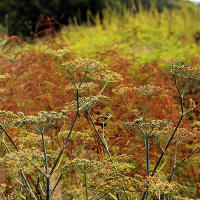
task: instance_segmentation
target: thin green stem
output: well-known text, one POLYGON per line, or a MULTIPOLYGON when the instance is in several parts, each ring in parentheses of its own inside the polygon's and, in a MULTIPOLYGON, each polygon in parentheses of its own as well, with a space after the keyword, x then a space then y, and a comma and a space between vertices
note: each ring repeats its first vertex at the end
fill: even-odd
POLYGON ((51 196, 52 196, 54 192, 60 181, 63 175, 64 174, 61 174, 58 179, 50 195, 51 196))
POLYGON ((84 175, 85 188, 86 200, 88 200, 88 195, 87 182, 87 174, 85 172, 84 175))
POLYGON ((17 146, 7 132, 4 128, 0 122, 0 127, 5 134, 13 145, 16 150, 19 151, 18 147, 17 146))
POLYGON ((45 162, 44 160, 45 164, 46 174, 48 174, 48 161, 46 147, 44 136, 44 132, 42 131, 41 135, 42 133, 42 138, 43 150, 44 156, 45 162))
POLYGON ((126 105, 130 110, 132 112, 140 119, 140 116, 138 115, 137 114, 128 104, 125 99, 123 95, 121 95, 123 100, 126 105))
POLYGON ((174 173, 176 168, 176 164, 177 152, 177 142, 175 139, 174 146, 174 165, 172 171, 168 180, 170 183, 173 178, 174 173))
MULTIPOLYGON (((181 117, 180 117, 178 122, 168 142, 166 146, 162 152, 155 166, 153 172, 152 170, 151 176, 153 177, 163 157, 170 144, 173 139, 176 132, 184 116, 185 115, 181 115, 181 117)), ((148 191, 148 187, 147 185, 146 189, 143 194, 141 200, 145 200, 147 196, 148 191)))
POLYGON ((144 110, 142 115, 142 119, 144 119, 144 116, 147 109, 147 106, 149 99, 148 95, 145 102, 145 105, 144 110))
MULTIPOLYGON (((50 172, 50 175, 52 175, 54 171, 54 170, 57 166, 57 164, 58 164, 60 160, 62 155, 63 155, 65 149, 70 137, 74 126, 79 114, 80 109, 79 106, 79 90, 76 86, 77 90, 76 88, 76 95, 77 107, 77 111, 73 121, 70 129, 66 139, 65 140, 65 141, 61 150, 56 160, 55 161, 53 166, 50 172)), ((79 85, 81 85, 81 82, 83 82, 85 77, 85 76, 84 76, 79 85)), ((71 78, 70 74, 69 73, 69 75, 70 77, 73 82, 72 76, 71 78)), ((84 74, 86 75, 86 73, 84 74)))
POLYGON ((149 177, 149 149, 148 138, 146 139, 147 138, 144 139, 145 143, 145 150, 146 164, 146 169, 147 177, 149 177))
POLYGON ((48 177, 46 177, 46 200, 50 200, 50 178, 48 177))
POLYGON ((200 146, 198 146, 198 147, 184 158, 179 162, 177 164, 175 167, 175 169, 179 166, 188 158, 198 151, 200 148, 200 146))
MULTIPOLYGON (((114 169, 116 173, 116 174, 120 174, 119 173, 115 165, 109 150, 107 144, 105 144, 100 134, 95 125, 93 121, 89 110, 88 111, 88 116, 92 124, 94 129, 96 132, 100 140, 103 145, 103 146, 105 149, 113 165, 114 169)), ((127 200, 129 200, 129 197, 127 196, 125 188, 123 187, 124 192, 127 200)))
POLYGON ((182 115, 184 111, 183 110, 183 94, 181 94, 180 90, 177 84, 176 75, 174 75, 174 83, 178 92, 180 100, 181 109, 181 113, 182 115))
POLYGON ((35 196, 26 178, 22 170, 20 170, 20 172, 25 183, 33 197, 34 200, 38 200, 35 198, 35 196))

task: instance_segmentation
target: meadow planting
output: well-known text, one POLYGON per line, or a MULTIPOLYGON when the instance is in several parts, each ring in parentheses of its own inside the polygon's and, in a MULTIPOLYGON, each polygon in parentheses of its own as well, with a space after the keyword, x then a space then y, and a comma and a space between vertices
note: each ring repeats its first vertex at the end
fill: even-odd
POLYGON ((2 33, 0 47, 0 102, 0 199, 5 200, 23 199, 30 200, 121 200, 181 200, 200 199, 200 47, 200 8, 188 3, 182 3, 172 10, 165 9, 160 14, 154 6, 148 11, 141 9, 137 14, 134 8, 126 9, 122 7, 117 11, 108 8, 104 10, 102 20, 97 13, 95 17, 88 11, 88 21, 83 25, 78 25, 75 18, 72 23, 62 29, 59 33, 46 31, 45 35, 30 42, 21 41, 18 36, 8 36, 2 33))

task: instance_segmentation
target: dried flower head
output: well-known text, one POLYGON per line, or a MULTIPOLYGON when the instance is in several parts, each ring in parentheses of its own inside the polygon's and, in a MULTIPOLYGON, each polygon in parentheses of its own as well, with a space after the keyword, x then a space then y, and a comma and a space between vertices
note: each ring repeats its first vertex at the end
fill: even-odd
POLYGON ((14 153, 10 153, 6 154, 3 158, 0 158, 0 164, 6 168, 10 170, 12 170, 12 172, 17 172, 19 168, 20 169, 23 169, 24 172, 29 172, 30 174, 30 170, 33 170, 34 168, 31 162, 38 166, 42 168, 43 166, 43 156, 42 152, 35 148, 31 148, 33 149, 24 149, 23 151, 19 151, 14 153))
MULTIPOLYGON (((98 96, 84 97, 79 98, 79 108, 81 111, 85 110, 87 111, 91 108, 97 106, 99 104, 100 100, 108 101, 109 99, 109 98, 103 95, 96 95, 98 96)), ((77 110, 77 101, 73 100, 72 102, 68 103, 66 103, 66 109, 72 111, 77 110)))
POLYGON ((194 131, 200 131, 200 121, 196 121, 192 123, 192 127, 194 131))
POLYGON ((59 57, 60 57, 70 52, 70 49, 68 48, 63 48, 65 49, 60 49, 56 50, 50 49, 47 50, 46 53, 49 54, 59 57))
POLYGON ((112 117, 112 114, 105 112, 104 112, 97 114, 93 115, 93 118, 94 122, 98 125, 102 125, 104 122, 104 124, 109 121, 112 117))
MULTIPOLYGON (((85 82, 87 83, 82 83, 79 89, 79 92, 83 92, 88 91, 94 89, 98 87, 98 84, 96 84, 92 82, 85 82)), ((75 91, 76 88, 75 87, 73 84, 69 84, 71 85, 66 86, 65 90, 68 91, 75 91)), ((77 86, 78 88, 78 85, 77 86)))
MULTIPOLYGON (((13 137, 14 141, 15 141, 21 144, 23 143, 24 146, 29 145, 34 145, 32 146, 36 145, 41 144, 42 139, 42 135, 41 134, 39 135, 33 132, 29 132, 25 130, 22 129, 17 135, 18 136, 13 137)), ((51 139, 48 135, 44 135, 45 142, 46 141, 48 142, 51 141, 51 139)))
POLYGON ((120 85, 117 87, 113 89, 112 88, 112 92, 115 92, 113 93, 118 94, 122 95, 128 91, 132 91, 133 90, 133 86, 130 84, 126 85, 120 85))
POLYGON ((106 82, 117 82, 125 80, 121 77, 123 76, 121 75, 116 72, 110 70, 106 70, 104 71, 100 74, 96 75, 96 79, 105 81, 106 82))
POLYGON ((200 80, 200 67, 196 67, 183 65, 175 65, 175 64, 171 66, 170 70, 170 74, 178 76, 183 78, 190 79, 195 79, 200 80))
POLYGON ((151 84, 147 85, 146 85, 138 87, 139 88, 134 87, 133 90, 135 92, 139 95, 144 96, 151 97, 155 97, 159 96, 159 95, 164 93, 168 91, 167 90, 162 88, 158 86, 150 85, 151 84))
POLYGON ((154 136, 157 136, 159 133, 165 131, 163 130, 167 130, 174 124, 171 121, 166 119, 162 120, 148 120, 147 122, 143 122, 142 119, 136 119, 131 122, 122 122, 126 129, 132 132, 136 132, 143 138, 150 138, 154 136))
POLYGON ((13 125, 13 123, 17 117, 17 115, 12 113, 11 111, 0 110, 0 120, 1 124, 5 127, 12 127, 13 125))
MULTIPOLYGON (((181 142, 188 141, 190 139, 194 138, 196 136, 196 132, 192 132, 188 130, 185 128, 178 128, 174 136, 174 140, 178 141, 176 142, 181 142)), ((158 135, 162 138, 166 138, 168 140, 171 136, 171 135, 173 132, 175 128, 174 126, 171 126, 167 129, 162 131, 160 135, 158 135)))
POLYGON ((66 167, 72 166, 70 167, 75 167, 76 170, 82 173, 89 173, 94 172, 104 167, 103 163, 95 160, 85 159, 75 158, 77 159, 72 160, 67 162, 66 167))
POLYGON ((67 67, 70 71, 74 71, 87 72, 91 74, 98 74, 107 69, 107 65, 104 64, 100 62, 93 59, 84 58, 84 59, 82 58, 78 58, 80 59, 76 59, 76 60, 63 63, 61 64, 67 67))
POLYGON ((58 113, 54 111, 49 112, 45 111, 40 111, 38 114, 38 116, 34 116, 30 115, 31 116, 25 116, 24 113, 20 112, 19 111, 17 119, 14 122, 14 126, 21 128, 25 126, 30 126, 31 133, 32 132, 47 132, 49 129, 54 127, 58 122, 58 120, 62 121, 67 119, 68 117, 65 115, 69 112, 67 110, 63 110, 59 113, 58 113))
POLYGON ((158 196, 163 193, 165 194, 174 196, 175 194, 177 195, 181 189, 182 190, 186 188, 184 187, 179 184, 174 182, 170 182, 170 184, 165 178, 161 177, 153 176, 155 177, 149 177, 149 191, 158 196))

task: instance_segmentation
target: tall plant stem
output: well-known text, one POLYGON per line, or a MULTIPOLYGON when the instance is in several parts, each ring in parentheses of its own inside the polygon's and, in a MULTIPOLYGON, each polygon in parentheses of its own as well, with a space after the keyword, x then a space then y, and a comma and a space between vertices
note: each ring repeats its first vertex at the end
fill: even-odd
POLYGON ((145 102, 145 105, 144 110, 142 115, 142 119, 144 119, 144 116, 147 109, 147 106, 149 99, 148 95, 145 102))
MULTIPOLYGON (((181 122, 184 116, 184 113, 179 119, 179 120, 171 136, 166 146, 162 152, 155 166, 153 172, 152 170, 151 176, 153 177, 163 157, 171 142, 181 122)), ((146 198, 148 190, 148 186, 147 188, 144 192, 142 196, 141 200, 144 200, 146 198)))
POLYGON ((16 150, 19 151, 19 149, 15 143, 12 139, 4 128, 0 122, 0 127, 5 134, 8 138, 16 150))
POLYGON ((175 139, 174 146, 174 165, 169 178, 168 181, 169 182, 171 182, 172 179, 176 168, 176 164, 177 150, 177 142, 175 139))
MULTIPOLYGON (((180 89, 178 87, 176 79, 176 77, 174 74, 174 83, 178 92, 180 98, 181 114, 181 115, 177 124, 166 146, 162 152, 156 164, 152 173, 151 172, 151 176, 154 176, 155 173, 165 153, 171 143, 178 128, 184 116, 185 115, 193 110, 199 106, 200 104, 199 104, 194 108, 185 113, 184 114, 183 107, 183 96, 186 89, 187 88, 185 88, 183 93, 181 95, 180 89)), ((147 184, 146 189, 143 193, 141 200, 145 200, 147 196, 148 190, 148 186, 147 184)))
POLYGON ((137 114, 128 104, 125 99, 123 95, 121 95, 123 100, 125 104, 129 109, 132 113, 133 112, 140 120, 140 116, 138 115, 137 114))
POLYGON ((34 200, 37 200, 28 182, 22 170, 20 170, 21 175, 23 180, 25 183, 25 184, 32 195, 34 200))
POLYGON ((146 165, 146 169, 147 177, 149 177, 149 149, 148 138, 143 139, 145 140, 145 151, 146 165))
POLYGON ((77 106, 77 110, 73 121, 70 129, 66 139, 65 140, 65 141, 61 150, 56 160, 55 161, 53 166, 50 172, 50 175, 52 175, 63 154, 68 142, 72 132, 73 128, 78 117, 79 111, 80 113, 79 102, 79 88, 83 82, 86 76, 87 72, 86 71, 83 77, 78 86, 78 88, 76 85, 72 77, 69 72, 68 70, 68 72, 69 76, 72 82, 76 88, 76 96, 77 106))
MULTIPOLYGON (((47 152, 46 145, 44 137, 44 131, 41 131, 42 137, 43 152, 44 154, 44 162, 46 174, 46 200, 49 200, 50 198, 50 181, 48 169, 48 163, 47 152)), ((45 188, 45 185, 44 186, 45 188)))
POLYGON ((87 183, 87 173, 84 173, 84 176, 85 188, 86 200, 88 200, 88 196, 87 183))
POLYGON ((54 171, 54 170, 57 166, 57 165, 59 162, 62 155, 63 154, 68 142, 72 132, 73 128, 78 117, 79 111, 79 105, 78 101, 79 103, 79 99, 78 88, 77 91, 77 106, 78 108, 75 116, 70 129, 66 139, 65 140, 64 144, 56 160, 55 161, 53 166, 50 172, 50 175, 52 175, 54 171))
POLYGON ((46 200, 50 200, 50 179, 48 175, 46 178, 46 200))
MULTIPOLYGON (((103 145, 103 146, 105 149, 113 165, 114 169, 116 173, 116 174, 120 174, 119 173, 115 165, 111 155, 109 149, 107 145, 103 140, 93 121, 89 110, 88 111, 88 116, 94 128, 94 129, 96 132, 100 140, 103 145)), ((129 200, 129 197, 127 196, 125 188, 123 186, 123 190, 125 194, 127 200, 129 200)))

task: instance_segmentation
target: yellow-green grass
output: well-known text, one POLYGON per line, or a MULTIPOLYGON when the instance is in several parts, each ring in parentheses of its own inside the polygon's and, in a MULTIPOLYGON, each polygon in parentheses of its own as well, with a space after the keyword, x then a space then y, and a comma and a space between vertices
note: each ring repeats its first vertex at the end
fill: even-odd
MULTIPOLYGON (((182 3, 179 8, 171 11, 167 10, 159 14, 154 7, 149 11, 141 11, 134 15, 134 9, 126 10, 122 10, 122 15, 108 8, 103 12, 104 18, 101 24, 98 16, 91 18, 96 24, 92 26, 90 22, 84 25, 70 25, 62 29, 59 37, 56 38, 57 43, 69 45, 71 49, 75 52, 76 57, 88 57, 92 58, 96 56, 97 51, 102 50, 114 50, 118 52, 121 57, 128 59, 135 57, 135 65, 140 65, 149 62, 155 61, 160 62, 161 65, 166 66, 165 59, 174 57, 178 59, 181 58, 185 58, 189 63, 194 61, 199 62, 200 60, 200 42, 199 44, 194 40, 194 35, 200 32, 200 9, 193 7, 190 4, 182 3)), ((43 51, 47 48, 51 48, 44 41, 39 39, 35 44, 27 44, 26 47, 38 49, 39 52, 43 51)), ((88 16, 92 16, 89 13, 88 16)))

